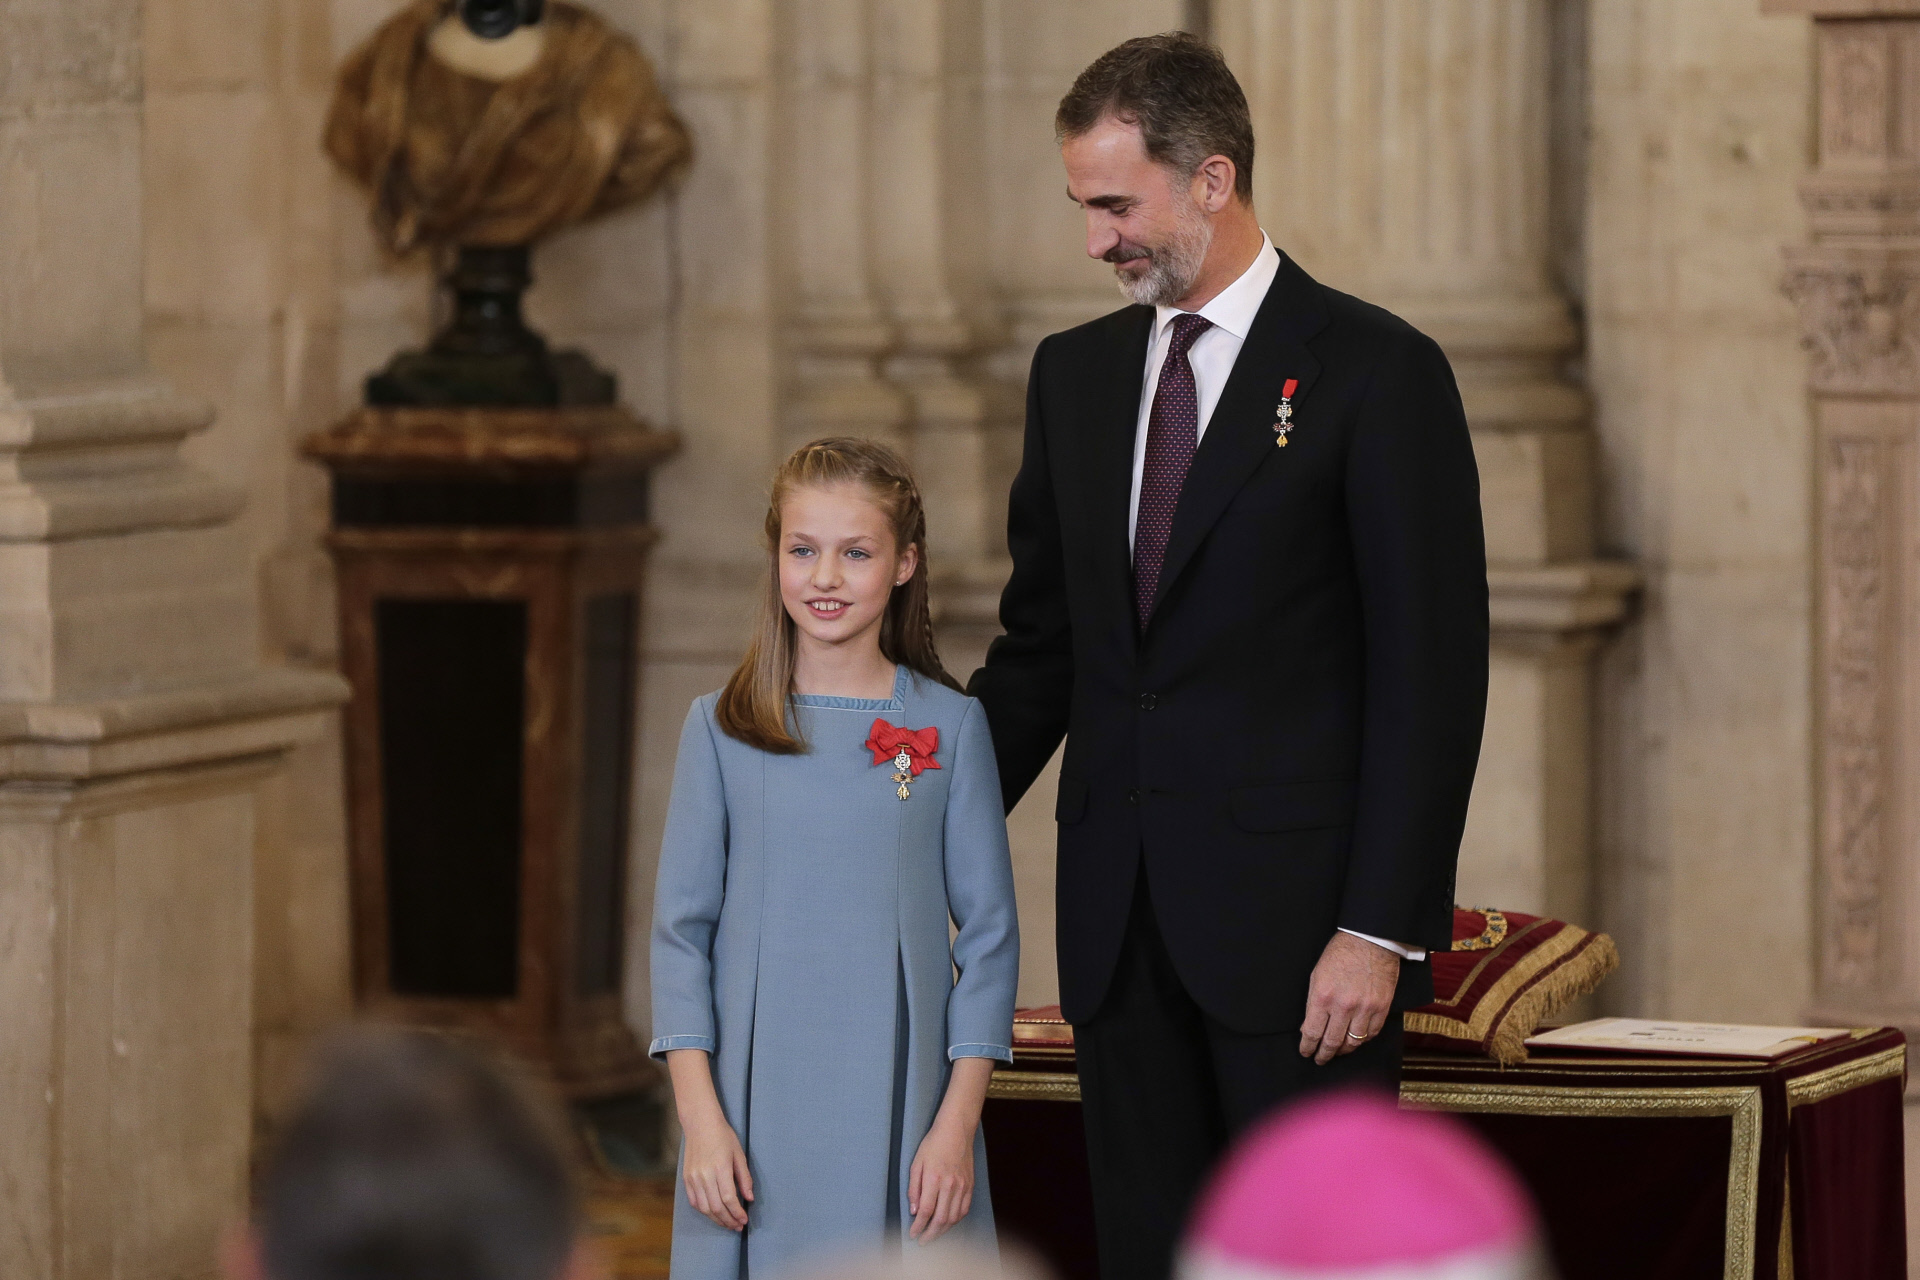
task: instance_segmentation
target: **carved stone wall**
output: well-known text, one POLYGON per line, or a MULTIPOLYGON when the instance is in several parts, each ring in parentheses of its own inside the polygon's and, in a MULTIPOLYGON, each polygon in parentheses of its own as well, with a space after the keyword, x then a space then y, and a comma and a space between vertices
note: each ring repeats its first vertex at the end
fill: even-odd
POLYGON ((211 1276, 220 1230, 244 1215, 254 1114, 256 869, 271 861, 287 755, 323 736, 344 688, 336 677, 262 661, 255 559, 241 517, 250 494, 194 457, 215 408, 185 396, 148 365, 142 6, 124 0, 82 0, 53 6, 0 6, 5 71, 0 80, 0 446, 0 950, 0 1274, 22 1280, 82 1280, 117 1275, 211 1276))
POLYGON ((1779 247, 1802 223, 1793 189, 1808 163, 1811 45, 1804 25, 1765 17, 1751 0, 1608 0, 1587 5, 1589 98, 1583 365, 1595 412, 1600 546, 1635 561, 1645 580, 1639 609, 1598 658, 1595 749, 1599 778, 1594 834, 1600 919, 1620 944, 1622 968, 1599 994, 1606 1012, 1763 1023, 1798 1022, 1811 992, 1813 827, 1810 660, 1813 449, 1794 308, 1779 292, 1779 247))
MULTIPOLYGON (((141 172, 147 360, 174 388, 216 407, 213 425, 185 445, 192 462, 248 498, 232 529, 241 573, 260 595, 257 647, 270 662, 330 671, 335 647, 331 571, 317 541, 327 513, 324 480, 294 454, 297 440, 335 417, 341 398, 337 361, 342 306, 336 286, 335 217, 328 163, 312 147, 332 84, 329 31, 300 0, 145 0, 141 7, 145 123, 141 172)), ((254 870, 253 1079, 263 1114, 285 1101, 307 1041, 349 1008, 345 859, 338 733, 330 720, 323 733, 296 748, 264 792, 254 870)))
POLYGON ((1870 19, 1857 16, 1858 5, 1776 2, 1769 10, 1813 14, 1819 73, 1817 167, 1800 186, 1812 242, 1789 248, 1785 290, 1799 308, 1815 414, 1818 527, 1816 696, 1818 700, 1817 1016, 1920 1026, 1920 809, 1910 773, 1920 757, 1920 623, 1913 584, 1920 573, 1914 445, 1920 429, 1920 3, 1877 3, 1870 19))
POLYGON ((1885 865, 1890 851, 1901 848, 1899 788, 1892 785, 1901 756, 1897 719, 1888 714, 1898 692, 1896 666, 1889 658, 1890 623, 1907 593, 1889 570, 1902 559, 1893 533, 1899 496, 1897 464, 1907 461, 1902 431, 1883 432, 1869 419, 1822 440, 1820 454, 1824 552, 1821 596, 1822 797, 1821 817, 1825 911, 1821 993, 1873 993, 1883 975, 1885 865))
MULTIPOLYGON (((963 672, 990 633, 1004 489, 1017 457, 1021 383, 1038 337, 1118 306, 1109 268, 1086 260, 1050 133, 1052 105, 1081 66, 1126 36, 1205 22, 1226 45, 1260 113, 1259 208, 1278 241, 1324 277, 1400 310, 1446 343, 1468 396, 1487 484, 1501 650, 1468 864, 1487 894, 1577 912, 1596 826, 1600 871, 1591 909, 1628 956, 1606 997, 1620 1011, 1708 1017, 1920 1021, 1920 828, 1909 774, 1920 757, 1919 575, 1920 245, 1919 5, 1889 0, 1778 5, 1819 17, 1819 167, 1803 188, 1814 235, 1787 264, 1812 370, 1804 381, 1775 254, 1794 230, 1809 90, 1806 23, 1760 18, 1751 0, 1577 0, 1593 26, 1586 288, 1565 288, 1568 214, 1545 198, 1553 165, 1586 164, 1585 149, 1547 150, 1547 0, 589 0, 650 51, 700 151, 671 197, 544 244, 529 305, 540 327, 619 371, 627 398, 688 442, 654 490, 663 542, 649 603, 630 987, 644 1029, 647 894, 681 716, 734 663, 764 564, 757 532, 768 469, 799 435, 840 428, 888 434, 914 452, 934 501, 944 643, 963 672), (1603 652, 1598 735, 1588 738, 1591 645, 1620 610, 1626 558, 1646 574, 1645 606, 1603 652), (1603 777, 1590 821, 1589 746, 1603 777)), ((303 1034, 339 1008, 337 766, 323 705, 338 687, 273 665, 330 663, 331 599, 314 538, 324 515, 318 479, 293 461, 293 440, 356 396, 361 376, 428 329, 433 303, 423 264, 383 261, 363 229, 364 205, 317 157, 318 118, 336 61, 401 0, 64 0, 8 28, 0 100, 0 567, 0 1274, 206 1273, 207 1245, 243 1188, 250 1097, 276 1092, 303 1034)), ((1014 816, 1029 1002, 1051 999, 1052 791, 1045 780, 1014 816)))

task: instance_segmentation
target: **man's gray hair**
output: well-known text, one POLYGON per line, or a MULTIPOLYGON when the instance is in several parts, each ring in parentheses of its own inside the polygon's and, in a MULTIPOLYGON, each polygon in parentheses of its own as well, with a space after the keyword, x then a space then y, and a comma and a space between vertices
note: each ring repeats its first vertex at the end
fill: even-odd
POLYGON ((1217 48, 1193 34, 1178 31, 1131 39, 1100 56, 1081 73, 1058 106, 1055 122, 1057 140, 1063 142, 1091 131, 1102 119, 1111 118, 1139 126, 1148 156, 1188 180, 1205 160, 1217 154, 1229 158, 1236 167, 1235 192, 1241 199, 1251 201, 1254 141, 1249 109, 1244 93, 1217 48))

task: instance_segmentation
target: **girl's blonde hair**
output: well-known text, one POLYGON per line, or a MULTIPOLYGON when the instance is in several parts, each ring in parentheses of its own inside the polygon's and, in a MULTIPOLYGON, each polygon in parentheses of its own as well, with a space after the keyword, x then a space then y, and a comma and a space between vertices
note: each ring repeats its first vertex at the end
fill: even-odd
POLYGON ((810 443, 789 456, 774 475, 765 527, 772 571, 759 608, 753 642, 719 698, 716 711, 719 727, 732 738, 769 752, 794 755, 807 749, 790 714, 796 658, 796 627, 781 600, 779 573, 782 504, 795 489, 859 483, 888 518, 898 552, 911 545, 919 553, 911 579, 893 590, 880 627, 879 645, 886 659, 957 690, 961 689, 939 659, 930 614, 925 512, 918 487, 905 461, 889 447, 874 441, 850 438, 827 438, 810 443))

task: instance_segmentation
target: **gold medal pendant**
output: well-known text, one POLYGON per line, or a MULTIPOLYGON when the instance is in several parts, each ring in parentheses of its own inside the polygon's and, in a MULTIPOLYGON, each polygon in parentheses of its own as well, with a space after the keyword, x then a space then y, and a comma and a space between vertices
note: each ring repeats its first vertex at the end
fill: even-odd
POLYGON ((863 747, 872 752, 871 766, 892 765, 891 779, 898 799, 905 803, 912 795, 910 785, 922 770, 942 768, 935 758, 939 745, 939 730, 933 726, 915 730, 892 725, 884 718, 877 718, 863 747))
POLYGON ((1284 448, 1288 446, 1288 436, 1293 428, 1291 399, 1298 385, 1297 379, 1288 378, 1285 382, 1280 402, 1276 407, 1276 422, 1272 425, 1277 437, 1275 447, 1284 448))

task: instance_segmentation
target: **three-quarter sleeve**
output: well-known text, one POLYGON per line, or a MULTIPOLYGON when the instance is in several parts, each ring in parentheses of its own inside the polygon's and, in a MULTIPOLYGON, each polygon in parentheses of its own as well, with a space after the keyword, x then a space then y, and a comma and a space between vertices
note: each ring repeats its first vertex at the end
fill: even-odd
POLYGON ((651 940, 652 1023, 655 1034, 648 1053, 657 1058, 674 1049, 715 1049, 715 1023, 712 950, 725 893, 728 830, 723 781, 706 698, 692 706, 683 726, 658 868, 651 940))
POLYGON ((954 772, 948 795, 944 833, 946 890, 956 933, 951 949, 958 977, 947 1007, 948 1058, 983 1057, 1011 1062, 1012 1021, 1019 975, 1019 932, 1007 833, 994 750, 984 711, 978 702, 970 699, 962 718, 951 762, 954 772))

